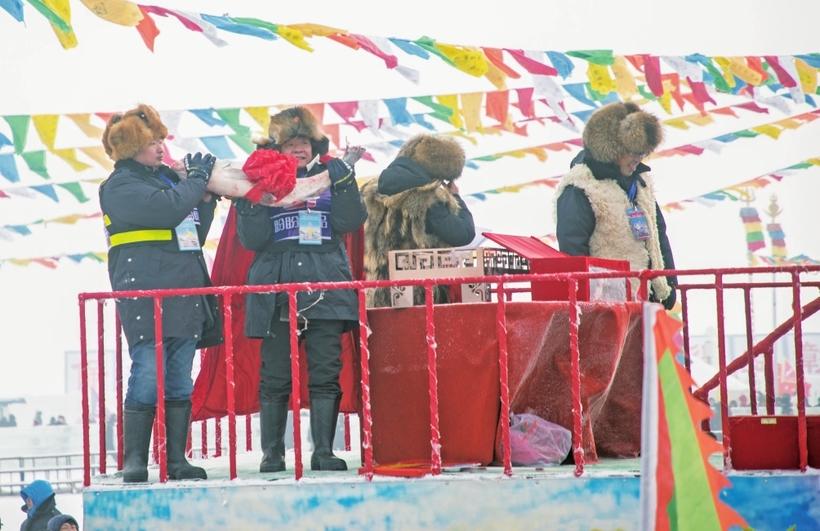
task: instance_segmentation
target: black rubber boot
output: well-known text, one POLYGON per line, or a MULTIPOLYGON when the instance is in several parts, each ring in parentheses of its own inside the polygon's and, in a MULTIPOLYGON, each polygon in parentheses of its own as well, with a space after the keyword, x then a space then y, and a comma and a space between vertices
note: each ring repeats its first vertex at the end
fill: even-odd
POLYGON ((123 483, 144 483, 148 481, 148 456, 151 436, 153 428, 155 407, 130 406, 125 404, 123 422, 123 442, 124 446, 123 483))
POLYGON ((310 423, 314 449, 311 459, 311 470, 342 471, 347 470, 347 465, 345 461, 335 456, 332 451, 334 438, 339 411, 340 399, 316 398, 310 397, 310 423))
POLYGON ((170 480, 207 479, 206 471, 202 468, 191 465, 187 460, 185 455, 190 425, 191 401, 179 401, 177 402, 165 402, 167 453, 167 472, 170 480))
POLYGON ((263 473, 286 471, 285 458, 285 444, 284 440, 288 419, 288 403, 266 402, 260 401, 260 420, 261 444, 263 455, 259 470, 263 473))

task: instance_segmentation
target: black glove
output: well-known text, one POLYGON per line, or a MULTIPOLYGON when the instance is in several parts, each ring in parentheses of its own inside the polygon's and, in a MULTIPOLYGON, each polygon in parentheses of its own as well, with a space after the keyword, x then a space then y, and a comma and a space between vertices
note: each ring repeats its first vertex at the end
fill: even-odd
POLYGON ((217 159, 208 152, 204 156, 198 152, 193 155, 189 153, 184 157, 184 164, 188 178, 202 179, 207 184, 210 178, 213 167, 217 159))
POLYGON ((254 209, 254 204, 250 200, 243 198, 232 198, 232 203, 238 215, 249 215, 255 213, 255 210, 262 210, 260 209, 254 209))
POLYGON ((661 302, 666 310, 672 310, 676 303, 677 298, 675 286, 670 284, 671 291, 669 296, 661 302))
POLYGON ((352 167, 339 158, 331 158, 327 163, 330 179, 333 186, 337 189, 345 188, 354 183, 355 181, 355 172, 352 167))

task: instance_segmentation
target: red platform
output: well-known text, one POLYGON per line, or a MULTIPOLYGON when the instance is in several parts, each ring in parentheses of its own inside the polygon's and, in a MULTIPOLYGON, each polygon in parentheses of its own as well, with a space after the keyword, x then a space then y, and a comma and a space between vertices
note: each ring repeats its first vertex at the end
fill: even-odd
MULTIPOLYGON (((452 463, 489 463, 500 456, 495 434, 499 431, 500 393, 498 360, 497 309, 495 303, 436 305, 434 313, 442 461, 452 463)), ((639 303, 603 304, 579 303, 581 314, 579 333, 585 460, 594 463, 598 457, 636 457, 640 450, 642 359, 641 309, 639 303)), ((373 457, 377 464, 424 460, 431 458, 429 380, 424 307, 369 309, 370 385, 373 426, 373 457)), ((571 430, 572 418, 568 306, 565 302, 509 302, 506 307, 509 385, 511 412, 531 412, 571 430)))

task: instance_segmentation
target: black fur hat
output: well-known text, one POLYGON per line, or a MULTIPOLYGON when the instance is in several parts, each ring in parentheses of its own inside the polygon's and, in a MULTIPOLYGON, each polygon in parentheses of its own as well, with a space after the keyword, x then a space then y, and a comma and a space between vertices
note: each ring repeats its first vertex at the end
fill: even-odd
POLYGON ((159 139, 165 139, 168 134, 166 126, 162 123, 159 113, 152 107, 141 103, 136 109, 130 110, 122 114, 114 114, 109 120, 102 138, 102 142, 106 152, 112 160, 117 161, 130 158, 139 153, 153 141, 159 139))
POLYGON ((642 110, 637 104, 629 102, 623 103, 618 102, 606 105, 592 113, 583 132, 583 139, 584 147, 592 158, 601 162, 608 163, 614 162, 625 153, 652 153, 663 140, 663 128, 657 117, 642 110))
POLYGON ((420 166, 432 180, 453 180, 460 177, 466 160, 465 151, 457 141, 448 137, 425 134, 419 134, 406 141, 400 149, 397 157, 404 157, 410 159, 420 166))
POLYGON ((322 131, 318 121, 307 107, 296 106, 285 110, 271 117, 269 128, 269 138, 264 140, 259 147, 275 149, 280 152, 282 144, 296 137, 304 137, 311 141, 313 155, 325 156, 329 149, 329 141, 322 131))

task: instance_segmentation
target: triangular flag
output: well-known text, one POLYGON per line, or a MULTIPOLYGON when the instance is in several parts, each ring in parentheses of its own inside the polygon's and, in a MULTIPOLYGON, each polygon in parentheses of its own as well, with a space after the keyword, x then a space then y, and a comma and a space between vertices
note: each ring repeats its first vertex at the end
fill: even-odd
POLYGON ((113 171, 114 166, 113 163, 108 156, 102 146, 93 146, 91 147, 87 147, 79 148, 81 152, 82 152, 108 171, 113 171))
POLYGON ((70 5, 68 0, 42 0, 44 4, 64 22, 69 27, 65 29, 62 24, 51 22, 52 28, 61 44, 64 49, 70 49, 77 46, 77 39, 75 34, 70 25, 71 13, 70 5))
POLYGON ((476 93, 471 93, 461 94, 461 102, 462 110, 465 121, 465 128, 468 133, 479 132, 483 132, 481 120, 481 105, 483 98, 483 93, 480 92, 476 93))
POLYGON ((64 160, 76 171, 82 171, 92 167, 88 164, 77 160, 76 149, 72 148, 62 149, 54 150, 53 153, 58 156, 64 160))
POLYGON ((30 120, 30 115, 8 115, 3 117, 11 128, 13 141, 15 149, 15 153, 19 155, 23 153, 27 142, 28 131, 30 120))
POLYGON ((54 145, 56 137, 59 115, 33 115, 31 118, 33 124, 42 142, 50 151, 54 151, 54 145))
POLYGON ((31 171, 36 173, 46 179, 51 179, 48 173, 45 163, 45 155, 46 151, 40 151, 26 152, 21 155, 31 171))
POLYGON ((20 182, 19 174, 16 166, 16 162, 13 154, 0 154, 0 173, 4 178, 13 183, 20 182))
POLYGON ((103 133, 103 129, 93 125, 90 123, 91 115, 89 114, 70 114, 65 115, 74 122, 89 138, 100 139, 103 133))

